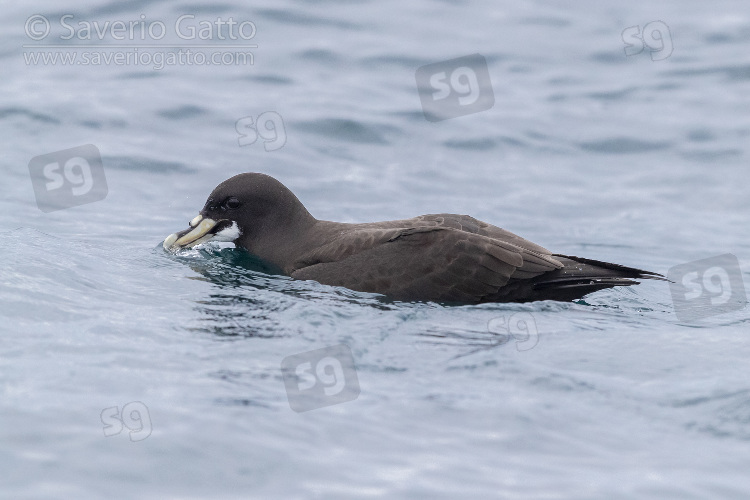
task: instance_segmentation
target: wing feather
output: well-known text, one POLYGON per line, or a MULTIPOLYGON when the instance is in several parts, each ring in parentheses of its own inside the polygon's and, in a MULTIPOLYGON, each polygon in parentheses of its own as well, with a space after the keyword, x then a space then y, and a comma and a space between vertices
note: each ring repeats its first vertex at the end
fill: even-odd
POLYGON ((521 275, 531 277, 563 266, 552 256, 483 235, 444 225, 433 224, 428 226, 371 230, 361 229, 344 234, 299 259, 291 273, 294 278, 315 280, 325 284, 348 287, 355 290, 385 294, 397 300, 419 300, 478 302, 484 297, 497 293, 512 277, 517 278, 521 275))

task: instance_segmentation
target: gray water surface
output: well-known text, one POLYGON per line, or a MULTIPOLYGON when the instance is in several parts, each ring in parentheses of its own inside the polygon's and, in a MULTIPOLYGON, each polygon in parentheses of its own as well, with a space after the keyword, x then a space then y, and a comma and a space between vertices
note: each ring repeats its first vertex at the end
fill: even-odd
MULTIPOLYGON (((412 1, 202 3, 85 1, 67 5, 49 1, 4 6, 1 25, 0 131, 4 139, 0 209, 0 496, 10 498, 489 498, 662 499, 749 498, 750 406, 748 311, 743 308, 690 323, 678 319, 668 283, 649 281, 635 287, 601 291, 574 303, 491 304, 453 307, 431 303, 407 303, 271 274, 249 255, 228 245, 211 245, 175 256, 162 251, 161 241, 195 216, 216 184, 242 171, 264 172, 285 183, 317 218, 355 223, 445 212, 468 214, 512 231, 556 252, 615 262, 666 274, 671 267, 722 254, 735 254, 742 270, 749 267, 750 12, 741 2, 514 2, 412 1), (175 52, 167 45, 188 44, 172 31, 177 18, 251 20, 256 27, 252 64, 236 65, 26 64, 30 52, 114 52, 80 45, 124 43, 123 55, 150 41, 61 40, 60 16, 79 22, 162 21, 171 33, 138 52, 175 52), (38 206, 29 168, 32 158, 91 143, 100 151, 107 188, 100 200, 46 213, 38 206), (485 58, 495 103, 488 109, 436 122, 426 120, 416 79, 417 68, 474 54, 485 58), (360 393, 350 400, 301 412, 293 410, 281 366, 287 357, 339 345, 350 348, 360 393), (625 30, 654 33, 657 21, 665 47, 626 56, 625 30), (51 19, 51 32, 45 40, 31 40, 23 28, 35 14, 51 19), (264 114, 276 130, 263 130, 254 142, 247 124, 264 114), (498 331, 515 318, 526 318, 525 331, 498 331), (68 44, 68 49, 38 49, 44 43, 68 44)), ((352 372, 323 372, 324 376, 351 379, 352 372)), ((202 50, 230 42, 213 37, 202 50)))

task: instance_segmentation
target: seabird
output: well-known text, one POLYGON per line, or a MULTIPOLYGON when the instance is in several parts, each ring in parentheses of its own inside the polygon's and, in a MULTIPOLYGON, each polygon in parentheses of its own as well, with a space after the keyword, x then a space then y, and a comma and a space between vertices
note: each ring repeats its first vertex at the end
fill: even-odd
POLYGON ((190 221, 188 229, 168 236, 163 243, 165 249, 172 252, 210 241, 232 242, 296 279, 309 280, 359 291, 378 293, 400 301, 431 301, 453 303, 520 302, 542 300, 572 301, 595 291, 613 287, 639 284, 635 279, 665 279, 660 274, 605 262, 554 253, 508 231, 465 215, 445 214, 422 215, 411 219, 357 224, 316 220, 291 191, 273 177, 259 173, 243 173, 224 181, 213 190, 200 213, 190 221))

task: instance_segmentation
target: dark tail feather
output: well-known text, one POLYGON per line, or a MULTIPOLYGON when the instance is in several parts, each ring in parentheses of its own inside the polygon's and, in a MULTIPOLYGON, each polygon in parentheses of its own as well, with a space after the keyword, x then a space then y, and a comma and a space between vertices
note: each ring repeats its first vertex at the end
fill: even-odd
POLYGON ((600 290, 614 287, 635 285, 639 283, 636 279, 651 279, 669 281, 662 275, 657 273, 606 262, 572 256, 556 254, 554 256, 564 264, 564 268, 544 274, 533 280, 531 296, 533 300, 543 300, 547 299, 568 301, 578 299, 590 293, 600 290))
POLYGON ((661 274, 606 262, 572 256, 556 254, 554 256, 563 264, 563 268, 554 270, 528 280, 524 279, 513 280, 507 285, 499 290, 497 294, 484 298, 488 302, 524 302, 542 300, 573 301, 581 298, 588 294, 600 290, 620 286, 638 285, 637 279, 649 279, 669 281, 661 274))
MULTIPOLYGON (((619 277, 641 279, 654 279, 658 280, 669 281, 661 274, 634 268, 612 263, 611 263, 573 256, 568 256, 560 254, 553 254, 554 257, 559 257, 570 260, 574 263, 579 263, 599 269, 591 269, 594 275, 598 274, 599 277, 619 277), (602 273, 596 273, 603 269, 610 271, 602 273)), ((580 269, 584 272, 588 269, 580 269)), ((564 262, 567 268, 569 266, 564 262)))

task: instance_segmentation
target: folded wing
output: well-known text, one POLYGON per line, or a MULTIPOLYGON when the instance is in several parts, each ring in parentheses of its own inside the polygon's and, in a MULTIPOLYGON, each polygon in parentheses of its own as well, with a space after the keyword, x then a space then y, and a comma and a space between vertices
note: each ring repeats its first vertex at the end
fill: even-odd
MULTIPOLYGON (((364 229, 345 234, 301 258, 290 275, 295 278, 313 280, 326 284, 346 287, 355 290, 385 294, 397 300, 423 300, 476 303, 494 295, 511 280, 526 280, 563 267, 562 263, 541 247, 527 242, 534 250, 501 239, 479 234, 481 228, 451 227, 455 221, 438 224, 428 220, 417 227, 370 230, 364 229)), ((525 242, 511 233, 504 232, 525 242)))

